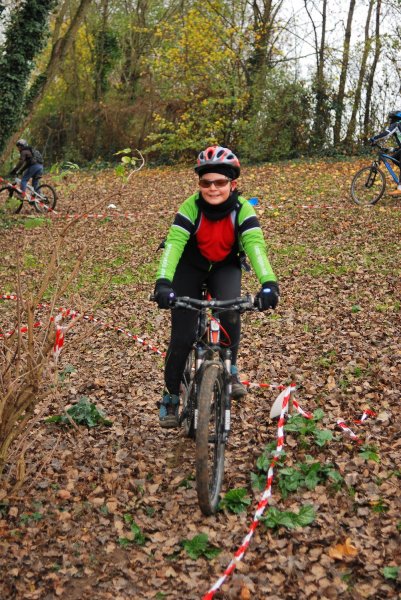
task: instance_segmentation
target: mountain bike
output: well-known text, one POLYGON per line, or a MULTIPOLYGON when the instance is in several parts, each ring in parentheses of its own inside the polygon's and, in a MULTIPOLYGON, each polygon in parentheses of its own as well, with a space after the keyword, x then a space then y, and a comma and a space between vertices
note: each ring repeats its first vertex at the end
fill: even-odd
POLYGON ((177 297, 171 309, 183 308, 198 311, 196 338, 192 349, 188 356, 182 378, 180 392, 181 410, 178 423, 183 426, 184 433, 195 440, 196 448, 196 487, 199 505, 204 515, 211 515, 216 511, 224 475, 224 464, 225 448, 231 428, 231 351, 228 346, 229 342, 223 340, 225 332, 220 324, 219 313, 227 310, 244 312, 257 310, 253 297, 249 295, 231 300, 218 300, 207 298, 207 293, 204 289, 202 299, 186 297, 177 297))
POLYGON ((400 161, 394 158, 388 153, 389 149, 379 146, 381 145, 375 144, 379 149, 378 158, 374 160, 370 166, 364 167, 357 172, 354 176, 351 183, 351 196, 353 201, 357 204, 362 206, 373 205, 377 203, 384 194, 386 187, 386 180, 385 173, 379 168, 382 163, 394 181, 398 186, 399 180, 392 167, 391 163, 400 168, 400 161))
POLYGON ((24 201, 27 201, 29 205, 33 206, 37 213, 46 213, 55 208, 57 200, 57 196, 56 192, 52 186, 48 184, 41 184, 36 191, 31 185, 27 184, 25 197, 20 188, 21 180, 17 178, 13 183, 5 181, 3 178, 0 178, 0 184, 4 185, 0 188, 0 212, 11 214, 16 214, 21 211, 24 201))

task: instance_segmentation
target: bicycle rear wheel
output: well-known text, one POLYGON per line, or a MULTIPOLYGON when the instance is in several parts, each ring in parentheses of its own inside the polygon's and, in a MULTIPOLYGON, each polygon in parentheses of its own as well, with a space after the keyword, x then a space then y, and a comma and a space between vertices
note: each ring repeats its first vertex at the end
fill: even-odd
POLYGON ((37 212, 41 213, 45 213, 49 212, 46 207, 53 209, 55 208, 57 200, 57 195, 53 187, 47 184, 43 184, 37 188, 37 195, 36 197, 39 202, 34 202, 34 207, 37 212), (38 203, 41 201, 42 205, 38 203))
POLYGON ((222 374, 223 368, 222 364, 218 362, 212 362, 205 367, 200 384, 198 398, 198 414, 196 434, 196 485, 199 505, 204 515, 211 515, 216 511, 223 479, 224 471, 225 438, 224 423, 224 386, 222 374))
POLYGON ((0 212, 7 214, 15 214, 20 212, 23 205, 23 201, 14 191, 9 189, 9 187, 2 187, 0 190, 0 212))
POLYGON ((194 418, 195 416, 196 400, 194 393, 193 381, 195 369, 195 351, 192 349, 188 356, 181 382, 180 389, 180 393, 182 404, 182 412, 180 418, 183 426, 184 432, 187 437, 194 438, 195 436, 194 418))
POLYGON ((362 168, 361 170, 357 172, 353 178, 351 185, 351 197, 355 203, 361 206, 373 205, 377 203, 384 193, 386 186, 386 182, 385 175, 377 166, 373 165, 371 166, 362 168))

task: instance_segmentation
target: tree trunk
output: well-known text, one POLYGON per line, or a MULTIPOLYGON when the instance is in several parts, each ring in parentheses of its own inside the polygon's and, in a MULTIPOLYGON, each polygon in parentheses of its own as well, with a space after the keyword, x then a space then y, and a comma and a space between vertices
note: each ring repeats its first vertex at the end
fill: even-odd
POLYGON ((0 152, 3 151, 9 137, 17 127, 23 113, 24 101, 23 99, 32 69, 34 60, 45 44, 48 30, 48 21, 49 15, 54 5, 54 0, 26 0, 24 4, 12 7, 10 22, 5 31, 5 39, 2 45, 0 55, 0 152))
POLYGON ((354 97, 351 117, 349 122, 346 136, 344 141, 345 145, 349 146, 353 143, 356 130, 356 121, 358 112, 360 107, 362 87, 366 74, 366 68, 368 56, 370 51, 371 43, 369 32, 370 27, 370 23, 373 7, 375 0, 370 0, 365 26, 365 37, 364 46, 357 84, 354 97))
POLYGON ((97 44, 96 44, 95 67, 95 81, 94 98, 95 102, 99 102, 103 97, 105 90, 105 62, 106 40, 108 25, 109 0, 102 0, 102 5, 101 10, 102 14, 101 27, 99 32, 97 32, 96 38, 97 44))
POLYGON ((72 20, 65 34, 54 43, 49 61, 45 71, 38 76, 33 83, 27 95, 27 100, 23 112, 26 116, 20 123, 18 130, 12 135, 7 144, 0 157, 0 165, 11 153, 16 141, 27 127, 36 108, 44 96, 57 73, 59 66, 65 58, 70 47, 82 22, 92 0, 80 0, 80 3, 72 20))
POLYGON ((327 0, 323 0, 322 5, 322 16, 320 42, 318 38, 318 30, 308 6, 307 0, 304 0, 305 8, 311 22, 314 32, 316 59, 316 71, 313 88, 315 96, 315 117, 312 130, 311 143, 311 149, 320 151, 325 145, 327 141, 327 135, 330 119, 328 104, 328 97, 327 84, 325 76, 326 60, 326 43, 327 11, 327 0))
POLYGON ((370 115, 372 95, 375 74, 382 47, 380 35, 381 0, 377 0, 376 15, 375 47, 374 58, 369 72, 367 84, 365 108, 363 131, 364 140, 367 140, 370 136, 370 129, 371 125, 370 120, 370 115))
POLYGON ((339 85, 335 106, 335 122, 333 132, 333 141, 335 148, 339 144, 341 132, 342 118, 344 110, 344 106, 345 88, 348 68, 350 51, 350 44, 352 27, 352 23, 355 5, 355 0, 350 0, 348 15, 343 47, 343 53, 339 85))

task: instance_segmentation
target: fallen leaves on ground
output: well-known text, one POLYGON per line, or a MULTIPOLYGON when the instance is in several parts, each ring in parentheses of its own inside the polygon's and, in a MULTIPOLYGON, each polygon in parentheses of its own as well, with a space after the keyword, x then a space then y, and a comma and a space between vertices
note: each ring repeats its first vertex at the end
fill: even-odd
MULTIPOLYGON (((383 569, 400 565, 400 477, 401 429, 399 413, 401 382, 400 319, 400 210, 396 200, 384 197, 373 210, 354 207, 349 198, 350 178, 363 162, 347 160, 341 162, 305 161, 244 168, 240 186, 246 196, 261 198, 257 211, 270 247, 271 261, 280 281, 281 302, 274 316, 263 313, 244 316, 239 364, 243 377, 253 382, 284 383, 296 377, 298 401, 305 410, 324 409, 323 426, 335 435, 324 447, 310 446, 289 432, 286 442, 286 466, 291 467, 312 453, 314 461, 333 464, 345 481, 341 488, 320 483, 313 489, 301 488, 283 499, 274 478, 272 504, 280 510, 298 513, 303 504, 313 505, 317 515, 313 523, 303 528, 270 530, 259 524, 243 562, 216 595, 216 599, 291 600, 337 598, 347 600, 397 598, 400 593, 399 579, 384 578, 383 569), (340 417, 370 446, 375 446, 378 463, 360 456, 360 449, 334 426, 340 417), (367 407, 379 414, 360 425, 353 424, 367 407)), ((121 332, 83 321, 66 337, 59 368, 64 373, 58 394, 29 434, 25 484, 15 496, 0 495, 1 597, 10 600, 60 600, 200 599, 226 567, 247 531, 260 494, 252 490, 250 474, 266 445, 276 439, 276 425, 267 418, 276 393, 253 388, 243 401, 234 403, 232 432, 227 450, 224 491, 245 487, 253 501, 247 512, 204 517, 198 508, 194 478, 194 444, 179 432, 159 429, 156 404, 163 387, 163 359, 121 332), (110 427, 67 427, 44 422, 46 417, 63 414, 84 395, 113 423, 110 427), (182 542, 203 533, 220 553, 209 560, 203 555, 193 561, 183 549, 182 542)), ((159 256, 157 250, 180 202, 197 188, 191 169, 143 169, 123 188, 112 171, 73 174, 59 191, 58 210, 73 213, 88 211, 98 197, 104 195, 104 210, 111 201, 133 218, 115 217, 83 220, 72 230, 59 267, 68 270, 85 241, 90 251, 75 286, 63 304, 128 331, 164 351, 168 340, 169 317, 149 301, 159 256)), ((26 291, 40 275, 61 219, 46 227, 1 229, 0 248, 1 293, 16 292, 15 239, 20 243, 24 264, 21 284, 26 291)), ((0 302, 0 327, 7 330, 13 322, 13 303, 0 302)), ((259 287, 253 275, 245 274, 243 289, 255 293, 259 287)))

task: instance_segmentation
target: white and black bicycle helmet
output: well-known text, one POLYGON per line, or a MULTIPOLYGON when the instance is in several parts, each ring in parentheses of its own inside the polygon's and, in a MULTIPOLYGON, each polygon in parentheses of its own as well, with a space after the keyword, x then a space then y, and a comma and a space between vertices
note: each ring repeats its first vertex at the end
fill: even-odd
POLYGON ((24 147, 24 148, 29 146, 28 141, 24 139, 20 139, 16 142, 16 146, 19 146, 24 147))
POLYGON ((232 179, 236 179, 240 174, 240 163, 237 157, 230 149, 216 145, 215 146, 211 146, 199 153, 197 161, 197 165, 195 168, 195 172, 200 175, 206 172, 210 172, 214 169, 218 172, 220 172, 221 168, 229 168, 232 173, 232 179))
POLYGON ((392 111, 388 114, 388 118, 391 123, 401 121, 401 109, 397 110, 392 111))

